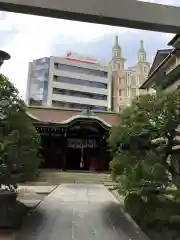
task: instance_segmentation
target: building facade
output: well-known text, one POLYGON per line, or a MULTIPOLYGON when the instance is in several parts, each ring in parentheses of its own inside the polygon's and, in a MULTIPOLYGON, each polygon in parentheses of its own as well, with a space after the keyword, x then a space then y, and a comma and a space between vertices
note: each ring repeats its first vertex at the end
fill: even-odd
POLYGON ((94 110, 107 110, 108 106, 108 67, 100 63, 96 60, 91 58, 82 56, 72 53, 68 53, 64 58, 56 57, 44 58, 35 60, 29 64, 29 70, 27 88, 27 92, 26 103, 29 105, 42 105, 50 107, 60 107, 65 108, 84 109, 88 107, 94 110))
POLYGON ((140 42, 140 48, 137 55, 138 60, 136 64, 134 66, 130 67, 127 69, 125 69, 125 59, 122 54, 121 48, 118 42, 118 36, 116 36, 114 46, 112 50, 112 59, 109 65, 109 89, 110 93, 109 94, 109 98, 111 109, 112 111, 119 112, 125 107, 131 104, 132 100, 137 96, 139 95, 148 92, 145 90, 141 90, 139 89, 142 84, 146 79, 148 75, 150 68, 150 64, 151 63, 147 62, 146 53, 143 45, 143 41, 140 42))
POLYGON ((89 107, 93 110, 120 112, 125 107, 131 104, 132 100, 139 95, 147 92, 147 90, 139 89, 140 87, 145 81, 149 73, 150 68, 150 64, 147 60, 146 56, 146 52, 143 45, 143 41, 140 42, 140 48, 137 54, 137 64, 126 69, 125 66, 125 59, 122 54, 121 48, 118 42, 118 36, 116 36, 114 45, 112 51, 112 58, 108 66, 97 61, 98 60, 72 53, 68 53, 64 58, 54 57, 38 59, 29 64, 29 68, 26 103, 30 106, 42 106, 79 109, 85 109, 89 107))
POLYGON ((146 89, 153 88, 157 90, 155 91, 173 91, 179 88, 180 86, 180 36, 178 33, 168 44, 168 46, 172 47, 170 49, 158 50, 153 63, 148 77, 146 81, 142 84, 141 89, 146 89))

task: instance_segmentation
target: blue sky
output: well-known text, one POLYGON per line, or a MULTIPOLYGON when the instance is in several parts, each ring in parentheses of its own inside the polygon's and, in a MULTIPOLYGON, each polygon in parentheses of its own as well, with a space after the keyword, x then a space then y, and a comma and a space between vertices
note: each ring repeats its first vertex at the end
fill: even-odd
MULTIPOLYGON (((53 19, 42 17, 19 14, 12 13, 0 12, 0 49, 7 51, 11 54, 12 58, 4 64, 1 70, 15 85, 19 89, 21 97, 25 98, 27 75, 28 67, 28 63, 34 59, 52 55, 61 56, 67 51, 72 51, 87 54, 102 60, 109 61, 111 57, 111 50, 115 35, 119 35, 119 41, 122 48, 122 53, 127 60, 126 63, 127 66, 133 64, 137 58, 137 53, 139 46, 139 41, 143 39, 147 52, 148 60, 152 62, 153 57, 158 49, 167 47, 168 41, 172 38, 173 34, 166 34, 150 32, 139 30, 101 25, 57 19, 53 19)), ((156 0, 152 1, 148 0, 148 2, 153 2, 166 4, 180 6, 180 0, 156 0)))

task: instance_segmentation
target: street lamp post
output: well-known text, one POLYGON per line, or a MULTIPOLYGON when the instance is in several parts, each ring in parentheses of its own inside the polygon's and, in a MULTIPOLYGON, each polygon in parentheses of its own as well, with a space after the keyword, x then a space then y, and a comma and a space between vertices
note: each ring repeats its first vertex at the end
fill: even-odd
POLYGON ((9 60, 11 57, 7 52, 0 50, 0 67, 1 67, 5 60, 9 60))

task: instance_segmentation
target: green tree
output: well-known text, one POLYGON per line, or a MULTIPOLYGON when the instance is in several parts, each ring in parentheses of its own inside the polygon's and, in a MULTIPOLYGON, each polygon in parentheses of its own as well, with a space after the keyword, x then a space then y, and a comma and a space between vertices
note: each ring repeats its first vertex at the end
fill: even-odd
POLYGON ((39 166, 41 162, 41 158, 38 156, 40 145, 40 138, 32 124, 26 112, 27 110, 25 103, 19 98, 17 89, 13 85, 4 75, 0 75, 0 185, 5 184, 8 188, 12 189, 15 187, 17 179, 15 178, 17 175, 28 179, 36 174, 39 166))
POLYGON ((112 175, 117 184, 119 192, 125 196, 125 207, 137 221, 143 224, 149 222, 154 223, 160 219, 168 221, 173 215, 179 215, 180 211, 176 208, 172 207, 172 201, 179 198, 180 178, 179 159, 173 158, 174 154, 174 147, 180 144, 178 138, 179 133, 178 128, 180 124, 180 91, 163 93, 156 95, 143 95, 134 100, 131 106, 126 108, 120 115, 118 125, 112 128, 109 138, 109 143, 113 159, 110 164, 112 175), (169 201, 168 195, 171 195, 171 204, 169 201))
POLYGON ((139 97, 133 102, 131 106, 125 109, 120 116, 118 125, 112 129, 109 139, 110 146, 114 157, 111 163, 111 167, 113 175, 119 181, 125 195, 132 191, 136 191, 145 192, 150 190, 157 191, 164 190, 170 184, 175 184, 179 189, 179 170, 172 160, 173 148, 178 142, 177 135, 178 137, 178 127, 180 123, 180 91, 165 93, 158 95, 144 95, 139 97))

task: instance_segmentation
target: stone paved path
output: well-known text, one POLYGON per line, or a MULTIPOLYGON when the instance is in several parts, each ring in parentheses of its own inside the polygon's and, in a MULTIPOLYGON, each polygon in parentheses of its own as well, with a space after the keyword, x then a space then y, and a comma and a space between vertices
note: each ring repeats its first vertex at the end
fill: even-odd
POLYGON ((127 217, 120 209, 118 202, 114 196, 102 185, 72 184, 62 184, 54 191, 41 203, 33 214, 29 217, 16 237, 16 240, 149 240, 127 217))

